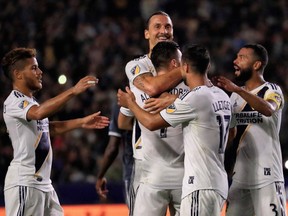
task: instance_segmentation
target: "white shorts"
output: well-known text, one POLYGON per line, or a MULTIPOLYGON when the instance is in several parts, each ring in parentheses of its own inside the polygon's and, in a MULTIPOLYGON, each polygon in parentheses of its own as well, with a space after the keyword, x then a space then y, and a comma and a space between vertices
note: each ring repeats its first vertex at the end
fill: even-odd
POLYGON ((129 211, 129 216, 133 216, 134 214, 134 208, 135 198, 138 191, 139 186, 141 177, 142 163, 142 161, 137 159, 135 159, 133 167, 133 171, 132 171, 130 184, 129 189, 129 199, 128 203, 129 211))
POLYGON ((144 183, 140 183, 135 199, 134 212, 134 216, 165 216, 168 208, 171 216, 179 216, 180 214, 181 195, 182 191, 181 187, 177 189, 163 189, 151 187, 150 185, 144 183))
POLYGON ((7 216, 13 216, 17 215, 18 216, 31 215, 52 216, 50 215, 57 216, 62 216, 64 215, 62 207, 61 207, 56 193, 54 190, 49 192, 44 192, 34 188, 25 186, 17 186, 4 191, 5 200, 5 210, 7 216))
POLYGON ((193 215, 202 216, 219 216, 221 215, 221 211, 224 205, 225 201, 225 199, 219 194, 214 190, 206 190, 202 189, 204 190, 198 190, 193 192, 182 199, 181 206, 180 215, 183 216, 195 216, 193 215))
POLYGON ((259 189, 240 189, 232 184, 229 190, 228 196, 227 211, 226 215, 229 216, 255 216, 253 215, 260 216, 271 215, 286 216, 286 197, 285 192, 284 183, 280 182, 276 182, 259 189))

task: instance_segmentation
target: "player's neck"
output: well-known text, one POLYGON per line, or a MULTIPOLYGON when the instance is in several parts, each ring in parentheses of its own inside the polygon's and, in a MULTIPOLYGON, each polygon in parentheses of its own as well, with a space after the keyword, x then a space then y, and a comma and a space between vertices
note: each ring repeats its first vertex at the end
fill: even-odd
POLYGON ((22 86, 17 84, 13 84, 13 90, 19 91, 20 92, 29 97, 33 97, 33 93, 30 89, 23 87, 22 86))
POLYGON ((188 87, 189 85, 190 89, 193 89, 199 86, 205 86, 209 87, 213 86, 212 82, 209 80, 207 76, 199 75, 198 75, 191 77, 188 81, 188 87))
POLYGON ((247 81, 246 81, 245 85, 245 89, 248 91, 251 91, 262 85, 266 82, 263 77, 264 76, 256 76, 258 77, 253 77, 247 81))

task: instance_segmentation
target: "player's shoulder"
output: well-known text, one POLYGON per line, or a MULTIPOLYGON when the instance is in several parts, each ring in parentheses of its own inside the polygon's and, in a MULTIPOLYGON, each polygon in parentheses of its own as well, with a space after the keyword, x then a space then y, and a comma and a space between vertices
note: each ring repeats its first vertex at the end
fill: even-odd
POLYGON ((265 85, 265 87, 271 89, 269 90, 278 91, 282 92, 281 87, 278 85, 274 83, 268 82, 266 82, 265 85))
POLYGON ((27 97, 22 93, 18 91, 12 90, 6 99, 4 103, 10 103, 14 101, 22 100, 23 99, 27 97))
POLYGON ((140 74, 148 72, 151 72, 155 70, 153 65, 150 59, 147 54, 142 56, 141 56, 130 61, 126 64, 125 71, 128 77, 130 76, 134 76, 133 77, 140 74))
POLYGON ((148 60, 149 60, 149 58, 147 54, 142 55, 134 56, 133 59, 129 61, 126 65, 136 64, 139 63, 144 62, 148 60))

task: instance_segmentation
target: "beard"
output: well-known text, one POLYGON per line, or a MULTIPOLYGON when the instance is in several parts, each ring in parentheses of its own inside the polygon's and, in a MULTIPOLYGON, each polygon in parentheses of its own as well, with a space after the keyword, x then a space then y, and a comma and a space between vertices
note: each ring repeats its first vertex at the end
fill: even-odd
POLYGON ((237 75, 235 79, 240 82, 245 82, 249 80, 252 76, 252 68, 248 67, 250 68, 243 69, 240 69, 240 73, 238 76, 237 75))

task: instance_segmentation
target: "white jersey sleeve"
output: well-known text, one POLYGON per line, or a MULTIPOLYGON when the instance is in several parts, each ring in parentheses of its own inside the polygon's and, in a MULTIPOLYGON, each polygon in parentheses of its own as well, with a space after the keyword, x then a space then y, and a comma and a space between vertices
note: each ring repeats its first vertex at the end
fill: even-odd
POLYGON ((147 73, 151 73, 154 77, 156 74, 156 72, 154 67, 148 55, 144 55, 140 57, 132 60, 133 61, 128 62, 125 68, 125 71, 128 78, 130 87, 131 87, 131 83, 133 86, 133 82, 136 77, 142 74, 147 73))

